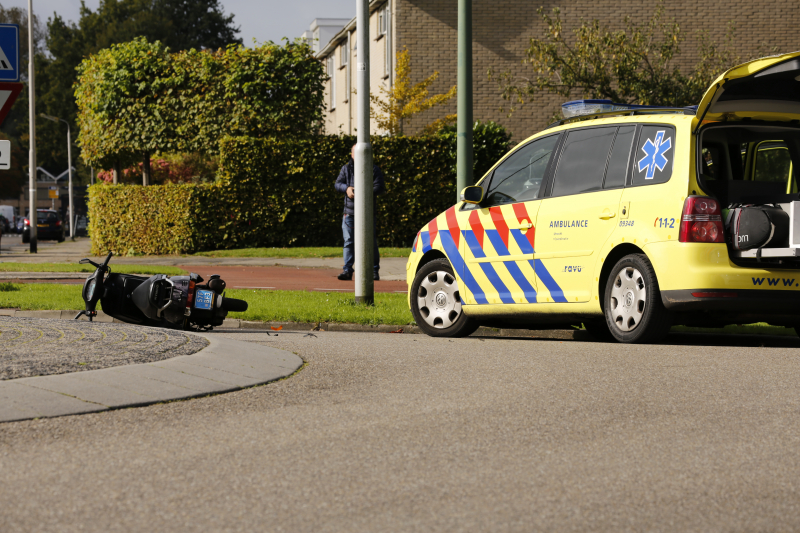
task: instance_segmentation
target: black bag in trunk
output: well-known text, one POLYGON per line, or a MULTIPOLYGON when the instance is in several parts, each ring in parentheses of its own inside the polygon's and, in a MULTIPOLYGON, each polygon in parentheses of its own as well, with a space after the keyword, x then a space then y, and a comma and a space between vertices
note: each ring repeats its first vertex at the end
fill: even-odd
POLYGON ((765 248, 788 247, 788 241, 790 221, 789 214, 777 207, 763 206, 732 208, 731 222, 729 227, 733 247, 737 250, 747 250, 755 248, 765 248))

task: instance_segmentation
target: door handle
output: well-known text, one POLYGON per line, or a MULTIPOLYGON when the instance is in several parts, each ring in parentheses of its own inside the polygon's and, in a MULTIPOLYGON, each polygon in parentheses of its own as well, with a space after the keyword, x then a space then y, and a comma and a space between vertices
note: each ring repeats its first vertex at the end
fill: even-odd
POLYGON ((600 219, 607 220, 616 216, 615 212, 608 209, 605 209, 599 217, 600 219))
POLYGON ((533 227, 533 224, 530 222, 524 221, 520 223, 519 229, 529 229, 533 227))

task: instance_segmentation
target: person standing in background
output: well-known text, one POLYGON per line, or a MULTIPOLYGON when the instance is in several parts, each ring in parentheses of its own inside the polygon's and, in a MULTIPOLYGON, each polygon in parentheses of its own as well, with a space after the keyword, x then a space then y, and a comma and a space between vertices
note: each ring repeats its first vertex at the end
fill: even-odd
MULTIPOLYGON (((335 184, 336 191, 345 195, 344 202, 344 211, 342 227, 344 242, 343 253, 344 265, 342 273, 338 275, 338 280, 352 280, 354 260, 354 155, 355 144, 351 148, 351 158, 342 168, 335 184)), ((385 192, 384 176, 381 170, 377 165, 373 163, 373 192, 375 196, 385 192)), ((373 212, 374 258, 374 280, 379 280, 380 260, 374 214, 377 210, 376 208, 373 212)))

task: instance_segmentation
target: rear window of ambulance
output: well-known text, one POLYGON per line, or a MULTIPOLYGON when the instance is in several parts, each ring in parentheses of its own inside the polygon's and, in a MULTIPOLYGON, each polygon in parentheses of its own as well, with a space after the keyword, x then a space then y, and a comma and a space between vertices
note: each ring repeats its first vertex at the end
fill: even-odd
POLYGON ((640 132, 635 155, 631 182, 632 186, 665 183, 671 179, 675 149, 675 130, 672 126, 660 125, 643 125, 640 132))

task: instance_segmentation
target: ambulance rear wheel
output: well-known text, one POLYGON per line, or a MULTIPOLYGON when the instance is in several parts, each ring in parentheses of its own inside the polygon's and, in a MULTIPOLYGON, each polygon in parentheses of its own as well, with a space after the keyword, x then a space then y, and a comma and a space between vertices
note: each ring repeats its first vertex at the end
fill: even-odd
POLYGON ((411 288, 410 297, 410 303, 412 314, 417 324, 423 332, 430 336, 437 337, 465 337, 476 331, 479 325, 464 314, 457 280, 451 265, 446 259, 436 259, 422 266, 417 273, 411 288))
POLYGON ((623 343, 655 343, 661 341, 668 334, 671 324, 670 316, 662 302, 658 282, 651 264, 644 254, 632 254, 622 258, 612 269, 606 284, 604 300, 604 310, 609 331, 616 340, 623 343))

